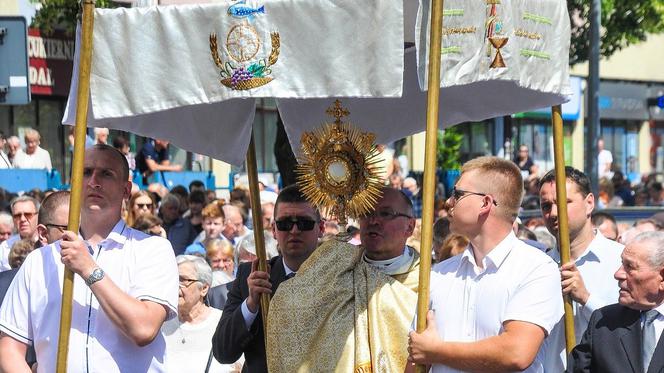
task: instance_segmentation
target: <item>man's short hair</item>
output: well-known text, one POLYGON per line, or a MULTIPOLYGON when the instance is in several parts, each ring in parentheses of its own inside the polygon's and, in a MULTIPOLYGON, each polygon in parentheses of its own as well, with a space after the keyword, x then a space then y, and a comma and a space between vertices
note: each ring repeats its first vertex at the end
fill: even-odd
MULTIPOLYGON (((305 203, 310 204, 302 192, 297 184, 293 184, 286 187, 281 190, 275 202, 274 208, 274 212, 275 216, 277 215, 278 207, 280 203, 305 203)), ((319 210, 312 206, 315 212, 317 220, 320 220, 320 215, 319 210)))
POLYGON ((499 213, 512 222, 518 215, 524 193, 523 180, 521 173, 518 167, 514 162, 497 157, 487 156, 483 156, 471 160, 462 165, 461 174, 471 171, 479 171, 484 179, 481 190, 473 191, 485 193, 493 195, 495 199, 499 213))
POLYGON ((205 185, 202 181, 198 180, 193 180, 189 185, 189 190, 190 192, 195 189, 199 189, 204 190, 206 189, 205 185))
POLYGON ((198 256, 194 255, 178 255, 176 258, 177 265, 185 264, 186 263, 190 263, 194 269, 196 273, 196 278, 200 283, 208 285, 210 288, 212 285, 212 270, 209 264, 202 258, 198 256))
POLYGON ((616 221, 615 217, 611 214, 607 213, 608 212, 598 211, 600 212, 596 212, 592 213, 591 218, 592 225, 596 227, 599 226, 608 220, 609 221, 616 225, 616 221))
POLYGON ((436 220, 433 226, 433 242, 436 244, 441 245, 449 234, 451 233, 450 228, 450 223, 449 219, 445 217, 441 217, 436 220))
POLYGON ((116 136, 113 141, 113 147, 119 150, 122 150, 125 146, 129 146, 129 143, 127 139, 123 136, 119 135, 120 136, 116 136))
POLYGON ((136 219, 134 223, 132 228, 147 234, 152 235, 154 234, 150 231, 153 227, 162 225, 163 221, 158 217, 152 214, 140 214, 136 219))
MULTIPOLYGON (((565 171, 566 179, 573 182, 577 187, 579 191, 585 199, 591 192, 590 180, 586 174, 581 171, 570 166, 566 166, 565 171)), ((541 191, 542 186, 547 183, 555 182, 555 169, 552 169, 545 174, 541 179, 538 187, 541 191)))
POLYGON ((393 191, 397 193, 399 197, 405 205, 406 209, 405 213, 412 217, 414 216, 413 205, 412 200, 401 190, 393 188, 389 186, 383 186, 382 190, 383 194, 387 191, 393 191))
POLYGON ((41 208, 39 209, 38 220, 38 224, 49 224, 53 222, 53 216, 58 207, 65 205, 69 205, 70 201, 70 191, 58 191, 53 193, 48 196, 43 200, 41 208))
POLYGON ((650 264, 654 267, 659 267, 664 266, 664 232, 660 231, 647 231, 639 234, 630 241, 627 245, 640 244, 647 244, 650 252, 648 256, 650 264))
POLYGON ((122 180, 129 180, 129 168, 127 160, 125 156, 117 149, 112 146, 105 144, 96 144, 87 150, 92 151, 94 150, 99 151, 109 152, 117 160, 120 165, 120 175, 122 176, 122 180))
POLYGON ((37 212, 38 212, 40 208, 40 204, 37 199, 27 195, 23 195, 15 198, 10 202, 10 206, 13 214, 14 205, 17 203, 22 202, 31 202, 34 206, 37 212))
POLYGON ((0 211, 0 225, 3 225, 10 226, 13 231, 14 225, 12 215, 7 212, 3 211, 0 211))

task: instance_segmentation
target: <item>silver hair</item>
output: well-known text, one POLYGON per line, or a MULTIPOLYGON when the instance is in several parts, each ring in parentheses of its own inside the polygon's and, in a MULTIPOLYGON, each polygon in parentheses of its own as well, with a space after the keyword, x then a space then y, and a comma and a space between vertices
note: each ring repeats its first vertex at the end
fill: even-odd
POLYGON ((35 207, 37 214, 39 211, 40 205, 39 201, 34 198, 30 196, 24 195, 12 199, 10 203, 11 208, 13 214, 13 209, 15 204, 19 202, 32 202, 35 207))
POLYGON ((180 208, 180 200, 176 195, 172 193, 168 193, 162 198, 161 202, 161 206, 165 206, 174 205, 180 208))
POLYGON ((14 226, 12 215, 6 212, 2 211, 1 213, 0 211, 0 225, 3 225, 10 226, 13 232, 14 226))
POLYGON ((635 237, 629 242, 630 245, 637 244, 647 244, 649 252, 649 263, 655 267, 659 267, 664 266, 664 231, 648 231, 639 234, 635 237))
POLYGON ((198 256, 194 255, 179 255, 175 258, 178 266, 185 263, 190 263, 193 267, 196 273, 196 277, 199 282, 208 285, 210 288, 212 284, 212 270, 208 263, 202 258, 198 256))

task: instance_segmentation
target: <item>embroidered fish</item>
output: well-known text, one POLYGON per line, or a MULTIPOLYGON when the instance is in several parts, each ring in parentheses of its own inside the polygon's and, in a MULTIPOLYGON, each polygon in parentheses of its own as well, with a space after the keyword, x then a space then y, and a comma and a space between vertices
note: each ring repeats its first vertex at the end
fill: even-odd
POLYGON ((242 0, 232 5, 228 9, 228 15, 238 18, 243 18, 247 17, 251 21, 254 17, 255 14, 260 13, 265 13, 264 6, 256 9, 246 5, 246 0, 242 0))

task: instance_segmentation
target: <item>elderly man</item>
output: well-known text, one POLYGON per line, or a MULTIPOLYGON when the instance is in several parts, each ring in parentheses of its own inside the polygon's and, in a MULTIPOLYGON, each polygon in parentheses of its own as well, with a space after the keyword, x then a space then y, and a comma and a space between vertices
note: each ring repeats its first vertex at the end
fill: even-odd
POLYGON ((357 372, 383 371, 388 372, 404 371, 407 355, 404 345, 415 308, 417 295, 416 291, 419 273, 419 254, 405 244, 415 227, 412 205, 408 197, 398 190, 385 187, 373 210, 360 219, 361 248, 339 239, 333 239, 320 246, 301 268, 298 276, 282 285, 271 302, 268 323, 268 362, 272 373, 314 370, 320 371, 357 372))
MULTIPOLYGON (((584 173, 571 167, 565 167, 570 249, 570 262, 562 264, 560 268, 562 292, 573 299, 576 341, 579 341, 588 324, 592 312, 600 307, 617 302, 616 283, 610 276, 620 267, 620 255, 624 246, 609 239, 593 228, 592 215, 595 205, 595 200, 590 188, 590 180, 584 173)), ((548 232, 559 238, 557 202, 555 180, 555 169, 544 175, 540 182, 540 207, 548 232)), ((566 358, 564 324, 562 318, 551 333, 549 344, 557 353, 549 350, 544 370, 552 372, 562 372, 565 368, 566 358)), ((560 262, 559 250, 552 250, 548 253, 556 262, 560 262)))
POLYGON ((223 237, 229 241, 234 245, 238 245, 239 239, 243 234, 244 226, 243 221, 242 214, 239 207, 234 205, 226 204, 223 208, 225 216, 225 223, 224 228, 222 232, 223 237))
POLYGON ((12 215, 6 212, 2 211, 0 213, 0 244, 5 241, 11 237, 14 230, 14 226, 13 219, 12 215))
POLYGON ((661 336, 664 328, 664 232, 642 232, 630 242, 622 253, 622 265, 614 274, 619 286, 619 303, 603 307, 593 312, 590 321, 581 341, 572 351, 568 372, 593 372, 600 373, 645 372, 652 373, 664 371, 664 340, 661 336))
POLYGON ((24 152, 17 152, 13 161, 14 167, 26 169, 46 169, 50 171, 52 169, 51 158, 47 150, 40 147, 40 136, 39 132, 33 129, 29 129, 25 131, 24 139, 26 147, 24 152))
POLYGON ((13 222, 18 234, 13 235, 0 244, 0 271, 10 270, 8 259, 9 252, 13 244, 21 239, 29 238, 36 242, 38 238, 37 233, 37 214, 39 210, 39 202, 34 198, 27 196, 21 196, 14 199, 10 204, 12 212, 13 222))
POLYGON ((197 235, 195 230, 188 219, 183 218, 180 213, 181 201, 174 193, 168 193, 162 198, 159 212, 163 222, 163 226, 167 234, 167 237, 171 244, 176 255, 183 254, 187 246, 191 244, 195 239, 197 235))
POLYGON ((24 358, 27 346, 35 346, 39 371, 51 372, 56 370, 57 345, 52 339, 59 334, 59 319, 51 313, 61 308, 61 280, 65 266, 74 273, 72 324, 68 350, 68 369, 77 372, 89 371, 120 372, 136 371, 147 372, 160 372, 165 370, 165 343, 159 328, 165 320, 176 316, 178 297, 178 273, 172 249, 168 241, 160 237, 146 235, 127 226, 121 218, 122 204, 129 196, 131 184, 128 180, 128 168, 125 157, 115 149, 106 145, 96 145, 86 150, 84 163, 80 235, 66 230, 61 240, 32 252, 21 267, 8 291, 0 311, 0 371, 28 371, 24 358))
POLYGON ((245 357, 245 372, 267 372, 267 365, 265 357, 265 340, 263 322, 260 312, 260 294, 273 294, 282 282, 295 275, 304 261, 310 256, 317 246, 318 240, 323 234, 324 226, 319 213, 304 197, 296 186, 288 186, 280 192, 274 207, 275 224, 272 231, 282 253, 269 261, 269 273, 256 270, 256 262, 242 264, 238 267, 236 279, 231 285, 223 314, 213 339, 213 350, 215 358, 220 362, 228 364, 237 361, 243 353, 245 357))
POLYGON ((431 276, 431 309, 427 316, 427 328, 421 333, 411 332, 409 343, 410 361, 422 364, 432 364, 433 373, 465 371, 481 372, 512 371, 541 372, 546 352, 543 342, 563 313, 563 307, 557 266, 547 255, 519 240, 512 229, 523 195, 523 183, 520 171, 513 162, 498 157, 479 157, 466 163, 448 201, 451 232, 466 236, 471 242, 463 253, 434 266, 431 276))

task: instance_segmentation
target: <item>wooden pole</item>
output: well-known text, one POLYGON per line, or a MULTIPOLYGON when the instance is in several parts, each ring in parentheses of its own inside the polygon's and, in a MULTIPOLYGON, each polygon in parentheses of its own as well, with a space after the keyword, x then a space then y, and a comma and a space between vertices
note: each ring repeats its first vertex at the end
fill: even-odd
MULTIPOLYGON (((559 232, 558 242, 559 244, 561 264, 566 263, 570 261, 570 248, 566 188, 566 178, 564 157, 563 130, 563 124, 560 105, 552 106, 552 114, 554 145, 554 154, 556 182, 556 201, 558 214, 559 232)), ((564 296, 564 321, 566 341, 566 350, 569 355, 576 343, 575 338, 574 319, 572 301, 569 296, 564 296)))
MULTIPOLYGON (((81 39, 76 113, 74 149, 71 180, 71 193, 68 226, 68 231, 79 232, 82 189, 83 170, 89 95, 94 15, 95 0, 83 0, 82 33, 81 39)), ((64 274, 57 355, 56 372, 63 373, 67 371, 67 361, 72 314, 73 282, 73 272, 65 267, 64 274)))
MULTIPOLYGON (((427 108, 425 144, 425 163, 423 187, 422 235, 421 240, 419 281, 417 309, 417 331, 422 333, 426 328, 426 317, 429 307, 430 279, 434 205, 438 124, 440 81, 443 4, 443 0, 433 0, 431 10, 429 53, 428 80, 427 108)), ((424 373, 426 368, 424 365, 417 365, 415 372, 424 373)))
MULTIPOLYGON (((253 129, 252 131, 246 161, 250 193, 255 245, 256 252, 258 259, 258 271, 267 272, 267 256, 266 256, 260 199, 260 195, 258 187, 258 181, 256 157, 253 129)), ((269 307, 269 303, 270 299, 268 294, 262 294, 260 300, 262 320, 264 330, 266 330, 267 324, 267 318, 269 307)), ((268 334, 264 333, 266 338, 268 334)))

